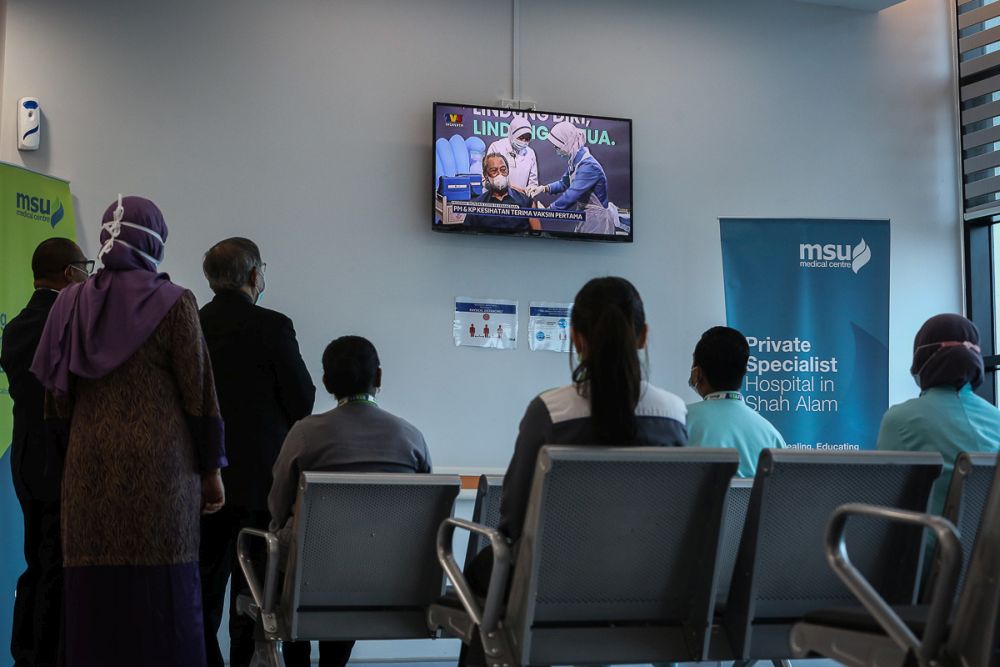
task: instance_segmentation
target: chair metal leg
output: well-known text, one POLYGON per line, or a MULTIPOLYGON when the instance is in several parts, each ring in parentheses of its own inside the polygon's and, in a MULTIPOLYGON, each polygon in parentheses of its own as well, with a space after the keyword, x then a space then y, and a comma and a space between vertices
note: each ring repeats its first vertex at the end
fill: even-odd
POLYGON ((279 647, 279 642, 271 640, 263 640, 257 639, 255 642, 255 651, 250 663, 250 667, 286 667, 279 647))

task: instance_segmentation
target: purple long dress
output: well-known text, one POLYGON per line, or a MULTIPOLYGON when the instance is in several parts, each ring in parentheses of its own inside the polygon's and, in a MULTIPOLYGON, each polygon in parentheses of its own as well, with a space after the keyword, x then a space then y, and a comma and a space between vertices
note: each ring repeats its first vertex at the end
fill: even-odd
MULTIPOLYGON (((45 414, 65 453, 61 503, 65 593, 65 646, 67 667, 99 665, 106 667, 205 666, 205 652, 198 562, 202 472, 226 465, 222 426, 208 351, 202 335, 194 296, 153 271, 167 232, 158 208, 146 199, 128 197, 116 217, 156 231, 155 238, 134 227, 106 228, 101 241, 109 241, 105 269, 82 285, 64 289, 52 310, 32 370, 49 390, 45 414)), ((113 205, 105 216, 105 223, 114 218, 113 205)))

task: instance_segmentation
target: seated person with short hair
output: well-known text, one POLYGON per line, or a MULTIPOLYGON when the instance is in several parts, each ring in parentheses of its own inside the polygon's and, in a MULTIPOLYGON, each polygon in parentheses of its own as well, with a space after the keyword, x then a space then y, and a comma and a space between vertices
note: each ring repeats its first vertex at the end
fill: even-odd
MULTIPOLYGON (((420 473, 431 473, 431 460, 424 438, 418 429, 404 420, 378 407, 374 397, 382 383, 382 371, 376 349, 366 338, 346 335, 328 344, 322 358, 324 387, 338 400, 337 407, 327 412, 306 417, 295 424, 287 436, 273 468, 273 482, 268 501, 271 517, 270 531, 277 533, 281 542, 287 546, 292 532, 294 505, 301 473, 307 471, 420 473)), ((320 645, 320 667, 346 665, 355 642, 322 641, 320 645)), ((283 652, 287 667, 309 666, 310 642, 284 642, 283 652)))
POLYGON ((739 477, 754 477, 760 453, 765 448, 785 448, 784 439, 774 426, 755 410, 746 405, 740 389, 747 370, 749 347, 744 335, 733 328, 718 326, 706 330, 695 347, 689 385, 704 399, 700 402, 689 405, 687 414, 688 446, 699 447, 725 447, 737 449, 740 456, 739 477))

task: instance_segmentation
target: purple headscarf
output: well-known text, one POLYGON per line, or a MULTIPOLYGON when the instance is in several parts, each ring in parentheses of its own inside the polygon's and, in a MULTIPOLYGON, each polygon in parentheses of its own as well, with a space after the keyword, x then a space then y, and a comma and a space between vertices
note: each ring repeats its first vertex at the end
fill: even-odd
POLYGON ((101 249, 102 269, 83 283, 71 285, 61 291, 48 317, 31 369, 45 388, 59 395, 68 394, 70 374, 90 379, 103 377, 123 364, 143 345, 184 292, 183 288, 170 282, 168 274, 154 272, 158 263, 162 259, 168 231, 161 212, 153 202, 144 198, 119 196, 119 200, 107 208, 102 219, 101 249))
POLYGON ((914 342, 914 352, 911 372, 916 378, 921 389, 943 386, 950 386, 959 389, 967 383, 977 388, 984 379, 984 362, 979 348, 980 338, 978 330, 973 323, 966 318, 956 314, 941 314, 928 319, 917 333, 914 342))

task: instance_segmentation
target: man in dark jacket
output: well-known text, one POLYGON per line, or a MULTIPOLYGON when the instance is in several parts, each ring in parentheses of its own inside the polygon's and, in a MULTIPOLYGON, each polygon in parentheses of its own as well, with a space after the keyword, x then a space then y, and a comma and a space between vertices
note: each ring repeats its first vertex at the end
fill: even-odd
POLYGON ((230 666, 237 667, 248 665, 253 655, 253 622, 236 614, 235 597, 247 586, 236 557, 237 534, 244 527, 268 529, 267 496, 272 483, 271 470, 291 425, 311 413, 316 391, 302 359, 291 320, 283 314, 255 305, 265 289, 263 264, 257 244, 245 238, 230 238, 217 243, 205 254, 203 270, 216 297, 200 310, 201 323, 210 353, 218 398, 225 427, 226 451, 230 466, 222 471, 227 497, 225 507, 216 514, 203 516, 200 555, 205 634, 209 667, 222 667, 224 661, 217 640, 228 578, 232 575, 230 603, 230 666))
POLYGON ((24 518, 24 553, 27 569, 17 580, 11 647, 15 667, 56 665, 60 642, 62 595, 62 564, 60 542, 60 500, 61 462, 56 452, 47 447, 43 428, 44 389, 29 370, 50 310, 60 290, 72 283, 85 281, 93 266, 75 242, 64 238, 51 238, 42 242, 33 253, 32 262, 34 292, 23 310, 4 327, 0 355, 0 364, 7 376, 10 397, 13 401, 13 434, 10 457, 14 487, 24 518))

